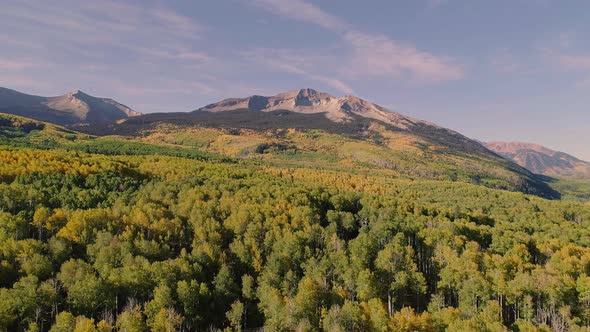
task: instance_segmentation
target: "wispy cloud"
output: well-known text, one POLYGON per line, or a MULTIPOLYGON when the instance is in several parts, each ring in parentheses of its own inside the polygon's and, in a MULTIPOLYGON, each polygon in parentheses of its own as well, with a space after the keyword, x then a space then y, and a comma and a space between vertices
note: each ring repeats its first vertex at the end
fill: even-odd
POLYGON ((487 59, 485 65, 494 73, 504 75, 531 75, 539 72, 539 67, 532 63, 531 59, 535 55, 528 57, 528 61, 524 61, 513 53, 510 49, 502 48, 493 52, 487 59))
POLYGON ((590 52, 583 48, 585 39, 581 37, 574 31, 565 31, 545 40, 537 46, 537 52, 544 60, 548 64, 562 71, 575 72, 585 75, 590 74, 590 52))
POLYGON ((347 84, 331 75, 326 75, 322 74, 318 67, 328 63, 330 59, 329 57, 316 54, 307 50, 303 50, 295 51, 287 49, 271 49, 261 48, 241 53, 245 60, 253 61, 262 66, 283 72, 300 76, 307 79, 325 84, 330 87, 346 94, 353 94, 354 90, 347 84))
POLYGON ((558 63, 564 68, 570 70, 581 70, 586 71, 586 70, 590 71, 590 54, 561 54, 557 56, 558 63))
POLYGON ((211 95, 217 92, 217 90, 202 82, 184 80, 172 79, 162 79, 143 84, 139 83, 132 83, 115 80, 111 82, 121 93, 134 96, 152 96, 160 94, 172 94, 193 95, 197 94, 206 95, 211 95))
POLYGON ((556 62, 560 69, 565 71, 568 73, 573 73, 579 78, 575 83, 575 87, 579 89, 586 90, 590 87, 590 54, 565 54, 554 54, 554 62, 556 62))
POLYGON ((444 6, 448 1, 446 0, 428 0, 428 8, 431 9, 435 9, 444 6))
POLYGON ((51 83, 42 81, 31 77, 18 74, 10 74, 2 73, 0 76, 0 87, 16 88, 23 89, 27 89, 27 92, 32 93, 43 91, 47 91, 51 87, 51 83))
POLYGON ((372 34, 360 31, 341 19, 325 11, 319 7, 303 0, 255 0, 254 3, 261 8, 284 17, 316 25, 340 35, 342 40, 347 44, 349 53, 344 65, 344 70, 339 74, 352 75, 357 78, 362 76, 379 77, 388 76, 398 78, 406 77, 413 81, 426 82, 437 82, 461 79, 465 74, 463 68, 448 56, 439 56, 419 49, 412 45, 396 41, 382 34, 372 34))
POLYGON ((145 6, 107 0, 101 1, 85 1, 81 2, 69 0, 54 2, 50 6, 42 2, 24 0, 20 1, 7 0, 3 5, 0 15, 0 26, 9 31, 19 31, 23 35, 34 40, 39 31, 52 38, 39 40, 39 44, 65 45, 70 49, 77 48, 83 50, 88 48, 109 47, 124 47, 139 53, 144 50, 145 46, 154 44, 163 49, 175 51, 181 45, 199 39, 205 28, 191 19, 165 8, 145 6))
POLYGON ((13 47, 28 48, 28 49, 39 48, 39 44, 24 40, 11 35, 8 31, 0 31, 0 44, 2 44, 5 48, 9 45, 13 47))
POLYGON ((207 61, 212 60, 212 56, 211 56, 205 52, 200 52, 187 50, 183 47, 153 47, 133 46, 129 47, 125 45, 119 45, 123 48, 127 48, 145 57, 169 60, 178 60, 190 62, 196 62, 198 63, 207 61))
POLYGON ((204 27, 195 23, 194 21, 189 18, 169 10, 165 9, 154 9, 149 11, 149 13, 157 22, 162 23, 169 29, 176 32, 176 33, 186 35, 194 38, 196 34, 204 30, 204 27))
POLYGON ((351 62, 351 69, 357 75, 361 75, 366 74, 376 76, 381 76, 390 75, 396 77, 407 75, 412 79, 423 82, 434 82, 454 80, 462 78, 464 74, 463 68, 448 57, 437 56, 427 52, 419 50, 413 46, 397 42, 383 35, 372 35, 353 31, 345 34, 345 38, 353 47, 353 56, 351 62))
POLYGON ((201 50, 193 48, 202 41, 207 28, 193 19, 160 4, 155 6, 114 0, 88 1, 61 0, 48 3, 29 0, 5 0, 0 11, 0 43, 8 47, 0 47, 0 74, 2 84, 37 92, 48 87, 47 93, 63 92, 64 86, 68 88, 101 87, 94 93, 105 94, 120 93, 133 99, 149 95, 209 95, 215 90, 196 74, 191 76, 194 67, 212 61, 212 56, 201 50))
POLYGON ((267 63, 286 72, 302 76, 315 81, 323 83, 333 88, 346 94, 354 94, 354 90, 348 85, 342 81, 333 77, 313 73, 299 67, 295 65, 289 64, 285 62, 281 62, 280 59, 274 59, 267 63))
POLYGON ((0 58, 0 71, 16 71, 24 69, 39 67, 46 65, 44 62, 40 62, 32 60, 16 59, 12 59, 0 58))
POLYGON ((581 89, 587 89, 590 84, 590 53, 582 52, 573 48, 574 42, 570 37, 567 44, 559 43, 550 47, 544 46, 540 51, 545 61, 545 63, 562 74, 568 75, 569 79, 573 81, 574 87, 581 89))
POLYGON ((326 12, 317 6, 302 0, 254 0, 253 3, 264 9, 272 12, 276 14, 305 22, 314 24, 333 31, 344 31, 348 29, 348 25, 342 20, 326 12))
POLYGON ((63 29, 69 32, 93 32, 85 37, 87 41, 94 42, 97 37, 108 35, 113 38, 121 38, 121 35, 112 34, 112 32, 140 34, 139 33, 151 34, 155 32, 195 38, 204 28, 189 18, 162 7, 156 7, 144 6, 108 0, 104 0, 99 2, 91 1, 80 2, 71 0, 54 3, 50 6, 41 2, 23 0, 21 1, 8 0, 3 5, 3 15, 24 22, 43 25, 51 29, 63 29))

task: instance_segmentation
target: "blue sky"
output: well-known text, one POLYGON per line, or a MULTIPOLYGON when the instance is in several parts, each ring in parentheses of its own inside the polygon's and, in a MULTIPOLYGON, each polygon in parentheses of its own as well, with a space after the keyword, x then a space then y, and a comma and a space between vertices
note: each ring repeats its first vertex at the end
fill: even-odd
POLYGON ((488 1, 422 0, 393 1, 389 0, 214 0, 186 1, 51 1, 3 0, 0 14, 0 86, 40 95, 59 95, 78 88, 93 95, 111 97, 143 112, 187 111, 227 97, 240 97, 254 94, 269 95, 308 86, 337 95, 353 94, 404 114, 423 119, 454 129, 470 137, 485 140, 514 140, 534 142, 590 159, 590 2, 581 0, 563 1, 534 0, 488 1))

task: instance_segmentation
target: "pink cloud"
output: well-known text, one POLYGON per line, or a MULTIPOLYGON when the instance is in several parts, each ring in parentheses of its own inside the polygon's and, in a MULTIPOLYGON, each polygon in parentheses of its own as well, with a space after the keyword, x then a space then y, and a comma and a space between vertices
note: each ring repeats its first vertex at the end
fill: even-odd
POLYGON ((41 67, 45 65, 45 63, 29 60, 4 59, 0 58, 0 70, 5 71, 17 71, 25 69, 37 67, 41 67))
POLYGON ((276 50, 272 49, 255 49, 257 50, 241 53, 246 58, 252 60, 268 68, 300 76, 314 81, 323 83, 337 90, 346 94, 354 94, 354 90, 347 84, 333 75, 327 74, 317 68, 318 63, 326 63, 326 57, 320 55, 307 53, 303 51, 296 51, 285 49, 276 50))
POLYGON ((254 3, 264 9, 282 16, 314 24, 330 30, 338 31, 346 29, 347 24, 338 18, 326 12, 317 6, 302 0, 254 0, 254 3))
POLYGON ((131 84, 127 82, 123 82, 118 80, 114 80, 107 82, 110 86, 114 87, 119 91, 125 94, 135 96, 151 96, 159 94, 175 94, 192 95, 196 94, 209 95, 213 94, 217 91, 215 89, 203 83, 195 81, 188 81, 173 79, 164 79, 153 82, 149 85, 131 84))
POLYGON ((578 70, 590 70, 590 55, 559 55, 557 59, 558 59, 559 64, 563 67, 567 69, 578 70))
POLYGON ((462 67, 458 65, 448 58, 437 56, 427 52, 421 51, 412 46, 399 43, 383 35, 372 35, 356 32, 349 32, 344 35, 346 39, 353 47, 353 54, 351 70, 357 75, 369 74, 375 76, 383 76, 387 75, 398 76, 405 74, 418 81, 428 81, 432 82, 454 80, 461 79, 464 75, 462 67))
POLYGON ((378 76, 409 77, 412 81, 427 82, 437 82, 461 79, 465 74, 463 68, 448 57, 435 55, 412 46, 395 41, 384 35, 371 34, 358 31, 341 19, 328 13, 319 7, 303 0, 255 0, 255 4, 266 10, 279 15, 296 20, 317 25, 321 27, 339 34, 347 44, 351 54, 345 62, 343 74, 357 76, 378 76))

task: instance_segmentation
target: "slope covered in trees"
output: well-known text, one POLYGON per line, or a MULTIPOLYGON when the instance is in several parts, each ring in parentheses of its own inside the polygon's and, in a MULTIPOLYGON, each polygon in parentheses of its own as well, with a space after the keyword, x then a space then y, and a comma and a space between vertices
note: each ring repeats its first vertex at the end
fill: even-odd
POLYGON ((584 331, 590 324, 590 204, 557 201, 455 181, 396 178, 387 172, 355 171, 345 167, 315 168, 258 159, 199 158, 163 153, 168 147, 160 144, 140 154, 114 153, 122 148, 76 149, 67 147, 94 141, 78 135, 54 148, 47 146, 28 148, 11 142, 22 142, 32 135, 43 135, 46 128, 35 127, 19 140, 3 140, 0 155, 0 330, 33 331, 110 331, 237 330, 261 328, 271 331, 584 331))
POLYGON ((549 198, 558 198, 559 194, 531 172, 491 152, 479 144, 455 133, 439 128, 437 132, 418 126, 410 133, 391 128, 386 124, 362 120, 345 124, 333 123, 322 115, 293 113, 289 114, 245 111, 239 111, 212 113, 204 112, 145 115, 107 126, 81 126, 74 129, 101 136, 117 134, 129 139, 158 144, 165 142, 176 146, 192 148, 244 159, 261 159, 281 165, 288 164, 297 167, 337 168, 353 172, 359 169, 370 169, 375 172, 386 172, 395 177, 458 181, 478 184, 494 188, 525 192, 549 198))

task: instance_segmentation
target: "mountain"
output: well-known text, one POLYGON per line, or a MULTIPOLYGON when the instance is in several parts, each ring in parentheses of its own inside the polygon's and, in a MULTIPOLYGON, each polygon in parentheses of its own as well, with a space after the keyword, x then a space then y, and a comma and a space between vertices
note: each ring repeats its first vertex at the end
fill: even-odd
POLYGON ((397 113, 392 112, 380 106, 366 101, 354 96, 346 96, 337 98, 326 93, 316 91, 312 89, 302 89, 278 94, 270 97, 258 96, 253 96, 246 98, 232 98, 208 105, 197 111, 220 112, 247 109, 253 111, 271 112, 276 111, 289 111, 304 114, 322 114, 328 119, 336 123, 344 123, 353 122, 357 116, 381 121, 397 127, 401 129, 407 129, 413 125, 426 123, 425 122, 409 118, 397 113))
POLYGON ((489 142, 484 145, 489 149, 522 166, 534 173, 552 176, 568 176, 586 178, 590 178, 590 162, 586 162, 566 153, 552 150, 537 144, 518 142, 489 142))
POLYGON ((456 132, 428 122, 411 118, 354 96, 335 97, 312 89, 301 89, 282 93, 269 97, 256 95, 245 98, 230 98, 203 107, 189 113, 155 113, 127 119, 121 123, 95 127, 87 129, 102 134, 130 134, 160 123, 172 123, 183 126, 200 126, 260 130, 293 128, 298 129, 317 129, 332 133, 347 134, 357 137, 368 137, 376 132, 383 131, 396 134, 397 138, 401 138, 398 143, 404 144, 408 141, 423 148, 436 149, 444 148, 458 154, 473 153, 490 154, 479 142, 470 139, 456 132), (377 124, 383 128, 376 128, 377 124))
POLYGON ((132 117, 113 123, 74 126, 69 128, 97 136, 116 135, 154 144, 167 144, 197 149, 207 152, 245 159, 253 159, 268 164, 282 167, 328 169, 353 171, 359 173, 381 173, 387 176, 416 180, 455 181, 473 183, 489 187, 529 193, 556 199, 559 195, 538 177, 527 170, 495 154, 477 142, 456 132, 428 122, 408 117, 354 96, 335 97, 312 89, 302 89, 282 93, 272 96, 253 96, 245 98, 232 98, 208 105, 191 112, 155 113, 132 117))
POLYGON ((130 117, 140 115, 140 113, 135 111, 130 108, 111 99, 94 97, 78 90, 69 93, 61 96, 53 97, 45 97, 30 95, 5 88, 0 88, 0 113, 5 113, 17 115, 61 125, 67 125, 79 123, 100 123, 111 122, 130 117))

